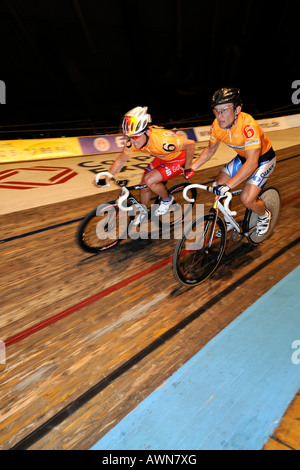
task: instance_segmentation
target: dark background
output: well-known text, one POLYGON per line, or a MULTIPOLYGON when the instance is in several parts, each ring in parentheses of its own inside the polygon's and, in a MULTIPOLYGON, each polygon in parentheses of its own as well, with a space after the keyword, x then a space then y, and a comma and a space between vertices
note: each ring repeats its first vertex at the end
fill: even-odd
POLYGON ((122 115, 133 107, 148 105, 154 123, 175 126, 210 124, 211 120, 210 99, 215 89, 225 86, 237 86, 241 89, 245 111, 258 118, 299 112, 300 108, 292 103, 292 83, 300 77, 299 5, 295 1, 273 2, 243 1, 143 0, 137 1, 119 0, 2 0, 0 23, 1 55, 0 78, 6 85, 6 105, 0 107, 0 138, 26 135, 24 131, 33 130, 68 135, 77 135, 86 133, 117 132, 122 115))

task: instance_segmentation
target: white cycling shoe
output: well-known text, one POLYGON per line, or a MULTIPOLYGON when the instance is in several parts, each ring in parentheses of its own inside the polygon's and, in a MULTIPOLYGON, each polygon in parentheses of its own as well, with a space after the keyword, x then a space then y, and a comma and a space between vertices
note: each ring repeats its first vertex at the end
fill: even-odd
POLYGON ((171 196, 171 200, 169 201, 165 201, 161 199, 160 204, 158 208, 155 212, 155 216, 160 216, 164 215, 168 211, 170 207, 173 203, 174 202, 174 198, 175 197, 171 196))
POLYGON ((265 214, 265 215, 261 217, 261 216, 258 217, 257 222, 257 227, 256 234, 257 236, 261 236, 267 233, 269 229, 272 216, 270 211, 267 208, 265 214))

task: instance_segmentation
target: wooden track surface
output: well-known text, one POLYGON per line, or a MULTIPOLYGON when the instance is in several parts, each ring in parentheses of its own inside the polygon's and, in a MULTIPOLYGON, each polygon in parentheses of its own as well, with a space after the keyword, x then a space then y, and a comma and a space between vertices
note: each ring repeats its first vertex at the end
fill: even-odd
MULTIPOLYGON (((300 146, 277 151, 278 164, 268 183, 279 187, 283 204, 280 220, 272 236, 263 245, 253 248, 245 242, 235 243, 229 240, 223 262, 214 275, 201 286, 193 288, 183 287, 175 281, 170 263, 176 240, 140 240, 127 242, 97 256, 82 252, 76 245, 75 236, 80 219, 100 203, 113 198, 113 194, 95 195, 11 214, 0 216, 2 241, 0 264, 1 274, 1 298, 0 339, 7 342, 6 368, 0 375, 1 400, 0 449, 22 448, 37 449, 88 449, 103 435, 219 332, 275 284, 299 264, 300 202, 299 198, 300 146)), ((211 182, 218 171, 216 167, 200 171, 192 182, 211 182)), ((299 435, 294 436, 292 445, 285 441, 287 433, 283 431, 279 440, 289 447, 300 449, 299 435)), ((210 204, 213 196, 201 192, 201 201, 210 204)), ((240 203, 234 207, 242 210, 240 203)))

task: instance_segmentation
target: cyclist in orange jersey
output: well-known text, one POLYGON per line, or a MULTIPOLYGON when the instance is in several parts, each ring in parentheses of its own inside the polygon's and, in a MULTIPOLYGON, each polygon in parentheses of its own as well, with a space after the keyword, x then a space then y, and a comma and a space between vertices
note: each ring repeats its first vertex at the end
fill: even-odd
MULTIPOLYGON (((183 173, 186 179, 191 178, 194 173, 191 169, 192 160, 194 156, 195 144, 193 140, 182 137, 171 131, 160 127, 150 126, 151 116, 147 113, 148 107, 136 107, 127 113, 123 118, 122 127, 123 133, 127 138, 123 150, 114 162, 109 171, 113 175, 117 174, 128 160, 133 153, 139 151, 155 157, 151 164, 146 168, 141 184, 146 184, 146 188, 141 188, 140 193, 141 203, 147 207, 149 203, 152 192, 160 197, 160 204, 158 208, 155 212, 157 216, 162 215, 167 212, 174 200, 173 196, 169 197, 168 192, 163 182, 171 179, 183 173)), ((136 224, 141 223, 143 214, 140 214, 135 221, 136 224)), ((110 177, 107 177, 105 182, 109 183, 110 177)))
MULTIPOLYGON (((261 236, 267 232, 271 221, 271 212, 266 208, 264 203, 258 196, 276 166, 276 156, 269 138, 262 130, 255 119, 249 114, 242 112, 242 103, 239 88, 222 88, 214 93, 211 104, 216 118, 211 127, 209 144, 202 152, 192 166, 193 171, 197 169, 210 159, 218 149, 221 141, 237 152, 237 156, 222 168, 216 179, 216 186, 214 190, 217 195, 223 195, 246 180, 246 183, 241 194, 241 201, 247 208, 258 214, 257 229, 257 235, 261 236)), ((232 226, 227 223, 227 230, 231 230, 232 226)))

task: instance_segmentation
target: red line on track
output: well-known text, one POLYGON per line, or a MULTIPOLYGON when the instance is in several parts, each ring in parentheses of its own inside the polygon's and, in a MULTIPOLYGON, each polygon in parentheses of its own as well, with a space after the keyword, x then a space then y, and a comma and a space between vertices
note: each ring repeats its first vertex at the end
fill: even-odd
POLYGON ((296 195, 298 196, 295 196, 283 202, 282 201, 281 207, 282 207, 290 203, 291 203, 300 198, 300 195, 296 195))
MULTIPOLYGON (((8 347, 49 326, 64 318, 82 309, 120 289, 151 273, 172 262, 173 256, 171 256, 152 266, 117 283, 110 287, 83 300, 78 303, 43 321, 10 337, 4 341, 6 347, 8 347)), ((282 202, 282 207, 300 198, 300 194, 282 202)))
POLYGON ((24 339, 48 326, 53 324, 62 319, 99 300, 124 287, 149 274, 172 262, 172 256, 171 256, 154 265, 115 284, 93 295, 68 308, 57 314, 19 333, 10 337, 4 341, 6 348, 24 339))

